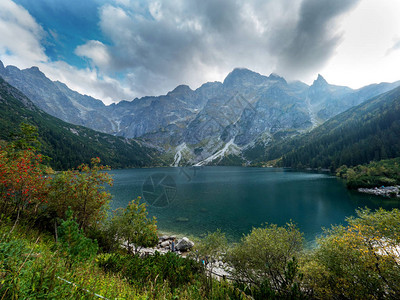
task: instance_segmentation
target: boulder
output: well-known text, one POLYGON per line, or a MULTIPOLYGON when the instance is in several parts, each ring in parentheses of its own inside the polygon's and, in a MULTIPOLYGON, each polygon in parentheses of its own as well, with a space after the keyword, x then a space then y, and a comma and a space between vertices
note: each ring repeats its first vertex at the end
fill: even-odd
POLYGON ((168 240, 163 242, 159 245, 162 247, 163 248, 169 247, 170 243, 168 240))
POLYGON ((164 235, 160 237, 159 236, 159 241, 161 241, 161 242, 169 239, 169 236, 165 235, 164 235))
POLYGON ((178 242, 175 247, 177 251, 185 251, 189 250, 194 246, 194 242, 190 241, 187 237, 183 237, 182 239, 178 240, 178 242))

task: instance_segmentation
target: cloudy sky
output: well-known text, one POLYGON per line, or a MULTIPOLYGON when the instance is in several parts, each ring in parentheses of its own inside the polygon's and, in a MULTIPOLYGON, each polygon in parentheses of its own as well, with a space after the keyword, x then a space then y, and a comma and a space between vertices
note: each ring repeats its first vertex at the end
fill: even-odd
POLYGON ((38 66, 50 79, 65 82, 70 88, 103 100, 107 103, 148 95, 164 94, 180 84, 187 84, 193 89, 208 81, 221 81, 234 67, 244 67, 266 75, 274 72, 290 80, 298 79, 310 84, 319 72, 331 83, 358 88, 364 85, 376 82, 400 80, 400 0, 178 0, 0 0, 0 58, 5 65, 14 65, 20 68, 38 66))

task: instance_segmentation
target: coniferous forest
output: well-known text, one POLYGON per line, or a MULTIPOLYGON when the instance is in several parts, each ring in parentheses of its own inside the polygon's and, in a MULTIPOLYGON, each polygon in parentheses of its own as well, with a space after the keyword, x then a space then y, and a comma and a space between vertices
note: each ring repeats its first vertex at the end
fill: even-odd
POLYGON ((279 166, 297 168, 328 168, 334 171, 342 165, 353 166, 383 159, 394 158, 400 156, 400 89, 398 88, 374 98, 335 117, 308 133, 292 139, 288 138, 273 144, 265 150, 252 151, 251 155, 261 155, 260 161, 266 162, 278 159, 275 164, 279 166))

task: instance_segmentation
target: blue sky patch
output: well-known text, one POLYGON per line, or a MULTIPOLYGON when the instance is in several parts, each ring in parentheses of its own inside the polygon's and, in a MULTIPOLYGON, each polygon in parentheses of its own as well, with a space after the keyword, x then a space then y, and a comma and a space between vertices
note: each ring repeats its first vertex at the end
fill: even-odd
POLYGON ((24 7, 35 19, 43 28, 47 33, 46 39, 43 43, 46 55, 53 61, 61 60, 66 61, 70 64, 80 68, 88 66, 86 61, 73 53, 76 47, 85 43, 89 40, 98 40, 106 44, 107 40, 102 33, 99 24, 99 8, 108 1, 103 0, 72 0, 68 1, 46 0, 35 1, 29 0, 15 0, 16 3, 24 7))

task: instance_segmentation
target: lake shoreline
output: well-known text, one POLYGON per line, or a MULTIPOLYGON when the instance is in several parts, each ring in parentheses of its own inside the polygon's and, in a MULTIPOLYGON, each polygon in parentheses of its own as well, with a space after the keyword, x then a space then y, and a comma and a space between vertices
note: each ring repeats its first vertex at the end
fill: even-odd
POLYGON ((349 191, 342 180, 330 174, 307 171, 286 170, 281 168, 225 167, 206 166, 208 167, 183 169, 174 167, 164 168, 150 168, 115 170, 108 172, 114 176, 114 185, 107 190, 114 196, 110 204, 111 209, 125 207, 130 201, 138 196, 142 196, 142 201, 147 203, 147 211, 150 217, 156 217, 159 234, 181 237, 185 236, 194 241, 199 240, 209 232, 214 232, 219 229, 226 234, 228 241, 233 243, 239 242, 243 235, 249 233, 253 227, 259 227, 266 223, 283 226, 292 219, 304 234, 306 241, 312 243, 315 237, 323 232, 321 228, 328 228, 333 224, 344 223, 346 217, 352 216, 358 207, 367 207, 373 210, 383 206, 386 210, 398 205, 390 201, 381 201, 365 194, 349 191), (152 178, 155 186, 148 184, 152 178), (154 204, 156 197, 159 201, 154 204))
POLYGON ((387 198, 400 198, 400 186, 398 185, 396 186, 391 186, 385 187, 385 186, 370 188, 358 188, 357 190, 358 192, 363 193, 370 194, 387 198))

